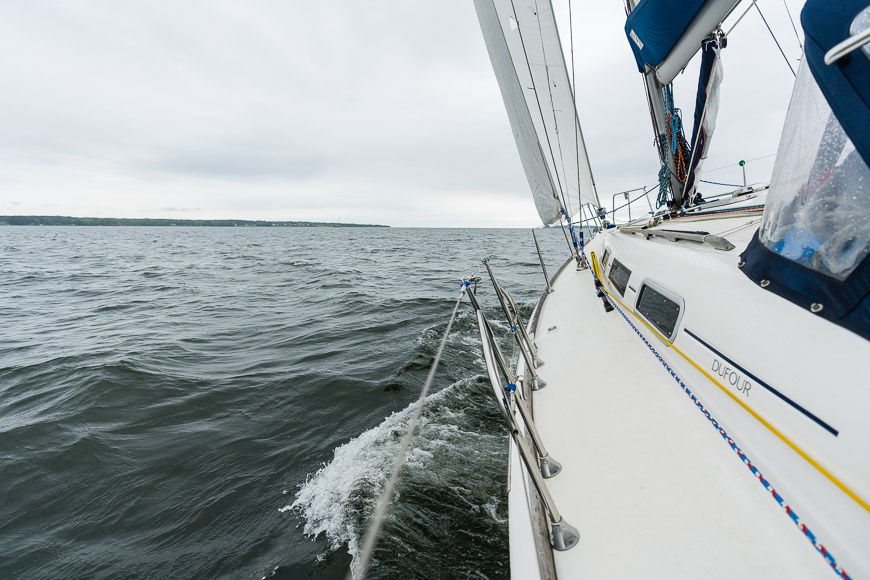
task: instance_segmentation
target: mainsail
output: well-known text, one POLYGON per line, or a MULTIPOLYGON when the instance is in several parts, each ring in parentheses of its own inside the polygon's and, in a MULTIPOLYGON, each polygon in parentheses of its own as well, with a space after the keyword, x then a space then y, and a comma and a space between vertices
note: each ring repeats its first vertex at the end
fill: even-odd
POLYGON ((588 203, 599 206, 591 171, 575 106, 574 97, 550 0, 474 0, 483 35, 500 88, 522 162, 540 218, 546 226, 559 220, 562 208, 571 216, 580 212, 581 205, 588 203))

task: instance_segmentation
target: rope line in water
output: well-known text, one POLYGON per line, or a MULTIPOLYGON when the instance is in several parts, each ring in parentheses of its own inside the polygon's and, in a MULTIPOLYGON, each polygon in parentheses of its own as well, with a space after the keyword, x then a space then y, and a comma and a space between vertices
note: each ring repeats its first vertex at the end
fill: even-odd
MULTIPOLYGON (((421 418, 425 400, 430 390, 451 330, 469 282, 464 280, 461 285, 460 293, 452 312, 434 360, 417 402, 414 414, 409 423, 399 451, 396 457, 390 477, 379 499, 377 507, 368 528, 361 552, 359 563, 356 569, 359 579, 365 579, 387 509, 391 502, 395 487, 405 461, 406 456, 421 418)), ((355 577, 353 568, 347 574, 347 580, 353 580, 355 577)))

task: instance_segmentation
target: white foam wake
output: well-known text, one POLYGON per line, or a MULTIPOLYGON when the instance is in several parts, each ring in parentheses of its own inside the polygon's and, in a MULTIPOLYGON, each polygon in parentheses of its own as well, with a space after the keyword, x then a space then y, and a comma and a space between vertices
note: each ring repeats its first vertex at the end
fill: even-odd
MULTIPOLYGON (((402 410, 395 412, 378 425, 335 449, 332 461, 322 467, 302 484, 293 503, 282 507, 279 511, 297 510, 304 518, 304 533, 312 537, 324 534, 329 543, 330 550, 338 550, 346 542, 355 567, 363 528, 374 509, 388 478, 416 402, 402 410)), ((425 469, 434 452, 446 445, 450 439, 476 435, 461 431, 456 424, 462 409, 451 409, 441 403, 445 397, 465 398, 459 387, 469 384, 479 377, 473 377, 455 383, 428 397, 418 432, 408 453, 405 469, 425 469)))

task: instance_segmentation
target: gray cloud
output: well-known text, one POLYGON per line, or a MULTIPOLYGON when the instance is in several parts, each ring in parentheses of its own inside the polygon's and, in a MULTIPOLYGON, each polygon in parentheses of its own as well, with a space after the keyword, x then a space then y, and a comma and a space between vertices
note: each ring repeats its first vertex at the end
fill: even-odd
MULTIPOLYGON (((471 2, 459 0, 428 4, 408 3, 311 2, 270 0, 243 4, 226 0, 121 4, 99 0, 85 4, 48 1, 5 3, 0 10, 0 74, 5 80, 0 102, 0 197, 22 199, 21 212, 32 213, 51 204, 73 215, 155 216, 174 207, 186 207, 191 216, 330 220, 333 216, 400 225, 534 225, 537 220, 471 2)), ((602 201, 614 192, 654 182, 658 167, 642 87, 621 28, 623 16, 619 1, 576 6, 577 103, 602 201)), ((751 13, 734 33, 724 57, 726 72, 719 126, 708 163, 710 168, 775 152, 792 80, 762 23, 751 13)), ((761 6, 792 58, 799 51, 781 5, 761 6)), ((696 86, 694 64, 677 83, 677 98, 689 120, 696 86)), ((556 1, 557 14, 567 14, 565 2, 556 1)), ((756 164, 761 179, 770 170, 756 164)), ((716 176, 736 178, 726 170, 716 176)))

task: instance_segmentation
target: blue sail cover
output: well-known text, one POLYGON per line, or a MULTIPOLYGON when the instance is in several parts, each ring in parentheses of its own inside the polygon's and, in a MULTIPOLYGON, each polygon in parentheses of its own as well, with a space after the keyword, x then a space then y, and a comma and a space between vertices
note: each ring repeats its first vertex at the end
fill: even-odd
POLYGON ((857 15, 868 6, 868 0, 839 0, 835 3, 828 0, 808 0, 801 14, 801 23, 805 32, 806 42, 805 46, 807 61, 814 78, 842 127, 866 163, 870 166, 870 58, 858 50, 830 65, 824 64, 824 56, 827 51, 850 36, 850 28, 857 15))
POLYGON ((660 64, 681 37, 688 26, 705 2, 705 0, 641 0, 628 17, 625 27, 625 31, 636 60, 639 72, 643 72, 646 64, 655 67, 660 64))

